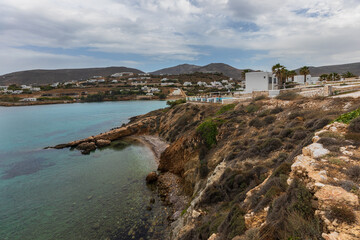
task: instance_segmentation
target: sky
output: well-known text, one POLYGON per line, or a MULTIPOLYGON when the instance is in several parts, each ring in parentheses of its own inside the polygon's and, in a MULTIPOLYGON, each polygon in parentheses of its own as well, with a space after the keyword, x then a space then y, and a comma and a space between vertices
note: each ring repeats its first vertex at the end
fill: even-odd
POLYGON ((272 65, 280 63, 290 69, 306 66, 315 66, 360 62, 360 0, 220 0, 35 0, 0 0, 0 74, 23 70, 123 66, 132 67, 148 72, 185 63, 201 65, 217 62, 222 62, 240 69, 270 70, 272 65))

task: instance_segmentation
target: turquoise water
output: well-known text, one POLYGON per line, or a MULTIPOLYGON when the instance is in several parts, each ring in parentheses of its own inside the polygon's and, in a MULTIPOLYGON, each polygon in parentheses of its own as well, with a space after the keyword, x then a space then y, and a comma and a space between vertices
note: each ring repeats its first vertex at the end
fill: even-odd
POLYGON ((44 147, 74 140, 103 132, 127 122, 129 117, 146 113, 152 110, 165 107, 165 102, 158 101, 117 102, 53 105, 0 108, 0 239, 132 239, 153 237, 157 230, 162 227, 161 214, 165 214, 165 210, 144 180, 147 173, 156 169, 153 153, 145 146, 134 144, 124 148, 110 147, 95 152, 89 155, 82 155, 77 151, 48 149, 43 151, 44 147), (149 201, 152 196, 156 198, 152 211, 147 211, 146 207, 150 205, 149 201))

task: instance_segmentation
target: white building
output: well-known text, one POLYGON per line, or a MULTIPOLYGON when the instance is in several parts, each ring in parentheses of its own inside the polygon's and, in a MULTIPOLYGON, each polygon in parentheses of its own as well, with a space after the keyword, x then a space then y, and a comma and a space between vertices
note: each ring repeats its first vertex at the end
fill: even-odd
POLYGON ((192 86, 192 83, 190 82, 184 82, 183 86, 186 86, 184 87, 188 86, 192 86))
POLYGON ((200 86, 206 86, 207 84, 208 83, 204 82, 199 81, 198 83, 197 81, 197 85, 200 86))
POLYGON ((262 91, 273 90, 277 89, 278 85, 277 84, 277 79, 273 73, 269 72, 247 72, 245 76, 246 85, 245 92, 250 93, 254 91, 262 91))
POLYGON ((131 72, 121 72, 119 73, 115 73, 110 76, 112 77, 116 77, 131 76, 135 74, 131 72))
POLYGON ((21 88, 24 89, 30 90, 31 88, 31 86, 23 85, 21 85, 21 88))
POLYGON ((8 86, 0 86, 0 90, 7 90, 8 86))
POLYGON ((118 83, 118 80, 112 80, 112 83, 118 83))
POLYGON ((37 101, 37 98, 24 98, 19 101, 29 102, 33 102, 37 101))
POLYGON ((162 82, 168 81, 170 79, 166 78, 162 78, 161 81, 162 82))
POLYGON ((160 89, 156 88, 151 88, 149 89, 148 90, 148 91, 153 93, 160 92, 160 89))
POLYGON ((228 84, 230 82, 227 80, 222 80, 221 83, 224 84, 228 84))
POLYGON ((50 86, 55 88, 58 87, 59 83, 60 82, 57 82, 50 85, 50 86))
MULTIPOLYGON (((310 75, 306 75, 306 83, 311 84, 317 84, 320 80, 320 78, 318 77, 313 77, 310 75)), ((294 82, 301 84, 305 84, 304 79, 304 75, 297 75, 295 76, 294 77, 294 82)), ((288 81, 292 81, 292 79, 290 78, 288 78, 288 81)))
POLYGON ((162 81, 161 86, 171 86, 175 84, 172 82, 163 82, 162 81))
POLYGON ((29 90, 34 91, 41 91, 41 88, 39 87, 33 87, 29 90))
POLYGON ((178 88, 176 89, 175 89, 171 92, 170 96, 171 95, 177 96, 182 94, 181 90, 178 88))

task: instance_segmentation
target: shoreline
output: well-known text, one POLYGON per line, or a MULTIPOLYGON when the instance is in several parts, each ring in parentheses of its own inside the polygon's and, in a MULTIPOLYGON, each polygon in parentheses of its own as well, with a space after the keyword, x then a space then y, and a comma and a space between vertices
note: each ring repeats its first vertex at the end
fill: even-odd
POLYGON ((138 141, 149 148, 152 151, 154 155, 157 166, 159 166, 160 160, 161 155, 169 145, 169 143, 168 143, 159 137, 154 135, 141 135, 137 136, 130 136, 126 138, 131 139, 133 139, 138 141))

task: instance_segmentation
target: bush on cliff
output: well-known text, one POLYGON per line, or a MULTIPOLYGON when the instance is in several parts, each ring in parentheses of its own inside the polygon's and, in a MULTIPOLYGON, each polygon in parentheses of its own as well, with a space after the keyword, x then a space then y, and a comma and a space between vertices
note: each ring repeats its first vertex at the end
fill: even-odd
POLYGON ((300 96, 295 92, 287 91, 288 92, 283 92, 279 94, 276 98, 282 100, 294 100, 300 96))
POLYGON ((216 137, 218 133, 217 127, 217 123, 212 119, 208 119, 199 125, 197 129, 197 133, 199 133, 201 137, 204 141, 207 147, 210 148, 217 143, 216 138, 216 137))
POLYGON ((350 131, 357 133, 360 133, 360 117, 358 117, 352 120, 351 121, 349 127, 348 127, 350 131))
POLYGON ((343 123, 348 124, 354 119, 360 116, 360 108, 356 109, 356 110, 343 114, 335 120, 335 122, 339 122, 343 123))
POLYGON ((216 115, 220 115, 231 110, 233 110, 236 105, 237 104, 228 104, 226 105, 221 107, 220 109, 216 114, 216 115))
POLYGON ((166 104, 172 108, 177 105, 181 104, 186 103, 186 99, 177 99, 179 100, 171 101, 167 101, 167 102, 166 104))

